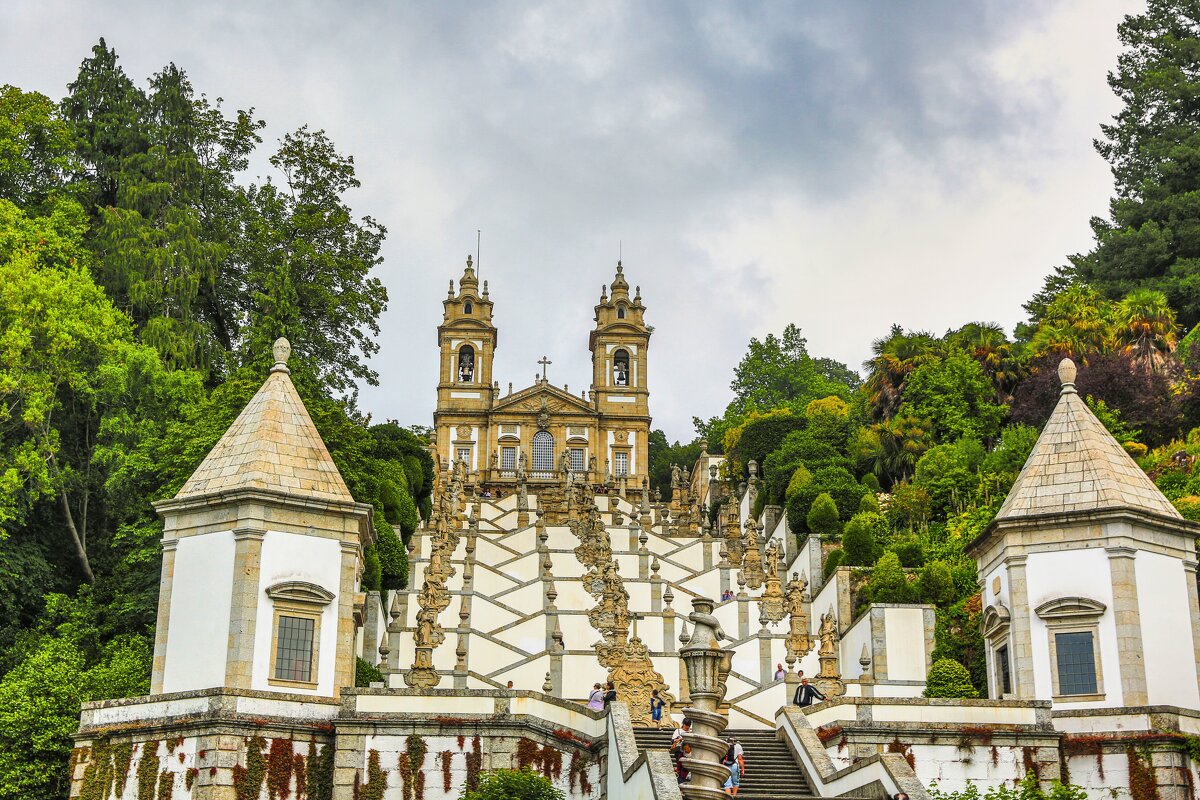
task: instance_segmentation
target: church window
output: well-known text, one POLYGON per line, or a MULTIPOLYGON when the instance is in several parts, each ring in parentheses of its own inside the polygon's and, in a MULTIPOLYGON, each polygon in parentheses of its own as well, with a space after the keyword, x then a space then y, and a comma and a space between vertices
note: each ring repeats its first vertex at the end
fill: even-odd
POLYGON ((1055 633, 1055 648, 1059 695, 1093 695, 1097 693, 1097 677, 1095 661, 1093 634, 1089 631, 1055 633))
POLYGON ((271 645, 268 683, 316 690, 322 609, 335 599, 335 595, 321 586, 303 581, 286 581, 267 588, 266 593, 273 603, 273 633, 271 645))
POLYGON ((468 299, 464 304, 464 313, 469 315, 473 313, 473 303, 468 299))
POLYGON ((618 452, 614 454, 615 460, 615 476, 620 477, 629 475, 629 454, 625 452, 618 452))
POLYGON ((1103 699, 1104 692, 1098 644, 1099 620, 1107 609, 1103 603, 1084 597, 1062 597, 1043 603, 1034 611, 1046 624, 1049 642, 1049 657, 1052 676, 1054 697, 1063 701, 1075 701, 1103 699))
POLYGON ((459 350, 458 365, 458 382, 469 383, 474 380, 475 360, 475 353, 472 345, 465 345, 459 350))
POLYGON ((275 658, 275 679, 288 681, 311 682, 315 621, 310 618, 280 615, 275 658))
POLYGON ((571 471, 577 473, 582 473, 586 468, 586 451, 582 448, 571 448, 570 453, 570 459, 571 471))
POLYGON ((1013 693, 1012 692, 1011 667, 1009 657, 1009 649, 1007 644, 998 648, 995 652, 995 663, 998 679, 997 677, 998 688, 1001 696, 1013 693))
POLYGON ((555 467, 554 460, 554 440, 552 435, 547 431, 542 430, 537 432, 533 437, 532 444, 532 471, 535 477, 551 477, 555 467))
POLYGON ((628 352, 623 349, 618 349, 613 356, 613 379, 614 385, 621 386, 629 386, 629 379, 630 362, 628 352))
POLYGON ((472 448, 468 446, 457 448, 457 460, 463 462, 466 466, 468 470, 471 468, 471 460, 472 448))
POLYGON ((509 446, 501 447, 501 470, 508 472, 514 471, 516 467, 517 452, 516 447, 509 446))
POLYGON ((619 305, 617 308, 617 319, 626 319, 626 309, 624 305, 619 305))

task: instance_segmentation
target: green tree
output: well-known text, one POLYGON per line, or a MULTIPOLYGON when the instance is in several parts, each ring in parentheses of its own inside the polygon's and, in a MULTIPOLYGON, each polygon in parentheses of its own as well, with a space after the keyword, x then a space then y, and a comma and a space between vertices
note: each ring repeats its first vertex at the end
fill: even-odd
POLYGON ((867 511, 856 514, 846 523, 842 536, 843 547, 846 553, 846 563, 855 566, 871 566, 875 561, 878 553, 879 537, 887 532, 887 520, 880 513, 867 511))
POLYGON ((808 532, 807 516, 817 496, 823 493, 829 494, 835 502, 839 519, 847 519, 857 512, 862 495, 870 491, 855 480, 852 473, 840 467, 827 467, 813 471, 811 479, 795 490, 787 500, 786 511, 789 528, 795 533, 808 532))
POLYGON ((929 450, 918 462, 913 483, 927 492, 933 508, 944 514, 953 511, 966 509, 974 501, 979 485, 979 480, 976 470, 984 455, 982 447, 972 439, 963 439, 957 442, 939 445, 929 450))
POLYGON ((944 357, 929 359, 912 371, 905 383, 900 410, 901 414, 931 420, 935 437, 943 441, 967 437, 989 442, 997 436, 1007 411, 1005 406, 995 402, 995 388, 978 362, 962 351, 952 351, 944 357))
POLYGON ((665 501, 673 498, 672 467, 677 465, 682 469, 692 469, 699 457, 703 446, 699 437, 686 445, 677 441, 673 444, 669 443, 663 430, 655 429, 650 432, 648 451, 651 487, 660 491, 665 501))
POLYGON ((833 537, 839 534, 842 528, 837 507, 832 497, 827 493, 822 493, 815 498, 806 517, 807 529, 818 536, 833 537))
POLYGON ((924 696, 932 698, 978 698, 978 692, 971 683, 969 674, 966 668, 958 662, 947 658, 935 660, 930 668, 924 696))
POLYGON ((913 592, 896 554, 890 551, 883 554, 872 570, 867 586, 867 595, 873 603, 907 603, 913 601, 913 592))
POLYGON ((67 173, 73 166, 74 141, 69 127, 59 114, 56 106, 49 98, 35 92, 24 92, 13 85, 0 86, 0 197, 7 199, 23 210, 33 213, 45 213, 50 196, 63 192, 67 173))
POLYGON ((919 366, 940 353, 942 344, 928 332, 907 333, 898 325, 893 325, 888 336, 875 341, 872 347, 874 355, 868 363, 869 372, 864 385, 867 396, 871 418, 875 420, 888 420, 899 410, 902 394, 910 374, 919 366))
POLYGON ((830 551, 826 556, 823 568, 823 575, 826 580, 844 563, 846 556, 845 551, 839 548, 830 551))
POLYGON ((51 800, 66 796, 68 787, 67 763, 72 744, 71 735, 77 731, 81 702, 143 694, 149 691, 150 649, 146 638, 123 635, 103 645, 96 636, 95 610, 89 602, 76 602, 59 595, 49 598, 48 625, 26 645, 25 655, 0 681, 0 796, 51 800))
POLYGON ((1182 0, 1151 0, 1142 14, 1127 16, 1117 29, 1123 50, 1108 83, 1123 105, 1111 124, 1102 125, 1103 138, 1096 143, 1097 150, 1111 165, 1117 191, 1107 219, 1093 218, 1095 245, 1090 253, 1072 258, 1074 274, 1115 300, 1138 288, 1163 292, 1186 329, 1200 321, 1200 295, 1195 276, 1200 270, 1200 243, 1190 234, 1200 217, 1194 198, 1200 182, 1195 166, 1200 156, 1200 128, 1195 123, 1200 110, 1200 16, 1193 3, 1182 0))
POLYGON ((564 794, 547 778, 525 767, 519 770, 495 769, 482 774, 477 789, 464 789, 458 800, 564 800, 564 794))
POLYGON ((829 396, 848 397, 852 387, 847 381, 858 377, 844 365, 827 359, 814 360, 808 353, 806 340, 797 326, 788 324, 779 338, 769 333, 762 341, 752 337, 746 354, 735 369, 735 376, 731 386, 735 396, 729 407, 737 414, 745 414, 755 410, 762 411, 785 406, 800 408, 812 400, 829 396))
POLYGON ((953 601, 955 593, 953 576, 949 565, 943 561, 933 561, 926 564, 919 573, 919 586, 922 601, 941 607, 953 601))

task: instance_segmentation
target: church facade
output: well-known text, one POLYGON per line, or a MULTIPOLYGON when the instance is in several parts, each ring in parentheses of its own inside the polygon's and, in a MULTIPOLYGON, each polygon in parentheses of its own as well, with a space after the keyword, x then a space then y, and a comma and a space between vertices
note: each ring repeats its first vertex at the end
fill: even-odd
POLYGON ((588 341, 592 364, 591 385, 577 394, 550 384, 544 367, 532 385, 514 392, 510 382, 503 394, 493 368, 499 336, 486 280, 481 288, 470 257, 456 289, 451 281, 438 334, 440 365, 434 423, 437 454, 443 466, 457 465, 476 476, 482 490, 507 494, 523 479, 533 489, 568 473, 595 486, 639 487, 648 476, 648 441, 650 425, 647 357, 652 328, 646 324, 639 286, 632 295, 619 262, 611 286, 602 289, 588 341))

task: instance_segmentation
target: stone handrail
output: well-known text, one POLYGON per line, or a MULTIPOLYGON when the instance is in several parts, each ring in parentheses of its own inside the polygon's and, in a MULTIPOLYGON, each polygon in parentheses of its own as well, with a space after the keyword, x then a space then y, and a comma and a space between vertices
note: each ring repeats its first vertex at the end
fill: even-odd
POLYGON ((632 800, 683 800, 681 795, 669 754, 659 751, 649 751, 639 753, 627 704, 621 701, 610 704, 607 716, 608 751, 606 785, 608 797, 620 797, 632 800))
POLYGON ((786 743, 803 770, 815 795, 819 797, 840 797, 874 798, 894 795, 899 792, 906 793, 913 800, 930 800, 930 795, 902 755, 895 753, 885 753, 867 757, 844 769, 838 770, 802 710, 786 705, 776 716, 779 737, 786 743))

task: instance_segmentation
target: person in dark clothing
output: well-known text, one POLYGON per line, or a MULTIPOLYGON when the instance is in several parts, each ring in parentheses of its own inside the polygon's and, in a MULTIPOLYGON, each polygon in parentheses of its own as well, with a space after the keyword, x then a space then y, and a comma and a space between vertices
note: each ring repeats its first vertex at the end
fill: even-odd
POLYGON ((795 693, 793 700, 794 704, 801 707, 807 707, 812 705, 816 699, 825 700, 826 696, 821 693, 816 687, 810 684, 806 678, 803 678, 795 693))
POLYGON ((611 680, 605 683, 604 706, 606 708, 613 702, 617 701, 617 694, 614 683, 611 680))

